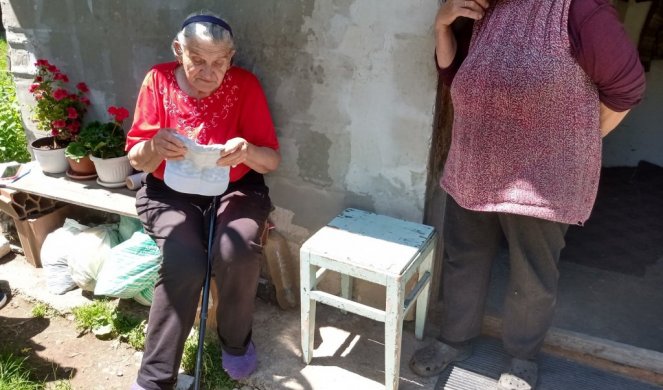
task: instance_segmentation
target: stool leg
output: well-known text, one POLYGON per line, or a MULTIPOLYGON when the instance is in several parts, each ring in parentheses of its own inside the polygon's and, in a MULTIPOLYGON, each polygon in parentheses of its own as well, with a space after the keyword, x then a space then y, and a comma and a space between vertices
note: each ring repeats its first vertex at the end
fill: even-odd
POLYGON ((402 333, 404 296, 404 286, 401 279, 390 279, 387 280, 386 289, 386 306, 385 329, 385 386, 386 390, 398 390, 402 333))
MULTIPOLYGON (((418 271, 419 278, 422 278, 427 271, 429 275, 429 280, 419 296, 417 300, 415 324, 415 337, 419 340, 423 339, 425 325, 430 295, 430 285, 432 281, 433 270, 434 248, 429 253, 426 258, 421 264, 418 271)), ((434 246, 434 241, 430 244, 434 246)))
POLYGON ((316 287, 316 281, 315 266, 311 266, 308 261, 308 254, 301 253, 300 258, 300 271, 301 275, 300 282, 301 286, 300 290, 301 300, 301 337, 303 360, 307 365, 311 362, 313 355, 313 350, 315 331, 316 301, 310 298, 310 291, 316 287))
MULTIPOLYGON (((353 282, 353 278, 350 276, 346 274, 341 274, 341 296, 346 299, 348 300, 352 300, 353 282)), ((347 311, 343 310, 340 311, 344 314, 347 314, 347 311)))

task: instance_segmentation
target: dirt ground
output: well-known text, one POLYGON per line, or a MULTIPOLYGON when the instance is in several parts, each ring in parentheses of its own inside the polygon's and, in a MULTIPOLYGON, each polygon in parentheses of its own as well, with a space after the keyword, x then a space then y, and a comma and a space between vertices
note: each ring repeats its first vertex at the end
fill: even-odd
POLYGON ((0 346, 19 356, 28 356, 27 365, 32 371, 34 379, 46 379, 47 383, 52 382, 57 379, 69 379, 73 389, 99 390, 128 389, 134 380, 140 364, 141 353, 136 351, 127 344, 116 341, 102 341, 89 334, 82 335, 77 330, 72 318, 55 317, 51 318, 33 318, 31 313, 34 303, 19 295, 12 297, 8 304, 0 310, 0 346))

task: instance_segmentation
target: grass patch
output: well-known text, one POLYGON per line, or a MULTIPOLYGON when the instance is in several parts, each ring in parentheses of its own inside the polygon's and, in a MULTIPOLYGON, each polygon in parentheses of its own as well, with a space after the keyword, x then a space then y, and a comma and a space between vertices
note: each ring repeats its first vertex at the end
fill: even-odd
POLYGON ((31 315, 35 318, 48 318, 57 316, 59 313, 54 309, 48 305, 44 303, 39 302, 34 305, 31 311, 31 315))
POLYGON ((46 390, 75 390, 71 384, 70 380, 72 375, 70 374, 69 379, 57 379, 58 375, 57 372, 57 366, 53 364, 53 378, 57 378, 54 382, 46 384, 45 387, 46 390))
POLYGON ((40 390, 44 389, 44 384, 39 382, 33 381, 30 377, 29 368, 25 366, 26 357, 18 357, 9 353, 0 353, 0 390, 40 390))
POLYGON ((6 351, 0 352, 0 390, 74 390, 68 379, 63 379, 47 384, 45 380, 38 381, 31 377, 30 369, 26 364, 27 357, 20 357, 6 351))
MULTIPOLYGON (((242 386, 239 383, 231 379, 223 369, 221 365, 221 348, 218 340, 214 340, 210 337, 205 340, 204 344, 202 366, 202 382, 208 390, 231 390, 242 386)), ((194 375, 197 351, 198 337, 198 332, 192 332, 187 339, 185 343, 181 367, 189 375, 194 375)))
POLYGON ((118 311, 116 307, 108 300, 98 300, 89 304, 72 309, 77 327, 80 331, 98 333, 104 329, 109 338, 114 338, 119 337, 121 341, 126 342, 137 350, 143 350, 145 341, 145 321, 124 314, 118 311))
POLYGON ((92 331, 102 327, 111 325, 113 315, 115 308, 110 301, 104 300, 98 300, 83 306, 73 308, 72 311, 74 315, 77 328, 82 331, 92 331))
POLYGON ((30 161, 30 155, 27 149, 27 142, 22 122, 18 100, 16 96, 16 88, 12 77, 8 69, 7 58, 8 46, 4 37, 0 37, 0 162, 6 162, 10 161, 25 162, 30 161))
POLYGON ((120 335, 120 340, 125 342, 137 350, 144 350, 145 342, 146 320, 141 321, 131 317, 122 316, 121 319, 116 320, 116 325, 118 332, 120 335))
POLYGON ((49 386, 49 389, 54 390, 74 390, 71 384, 68 380, 59 380, 56 382, 51 386, 49 386))

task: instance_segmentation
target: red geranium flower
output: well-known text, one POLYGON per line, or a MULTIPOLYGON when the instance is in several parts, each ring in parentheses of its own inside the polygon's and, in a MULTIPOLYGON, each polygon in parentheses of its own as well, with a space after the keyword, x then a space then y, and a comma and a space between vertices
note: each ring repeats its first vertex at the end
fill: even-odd
POLYGON ((108 108, 108 113, 114 116, 114 120, 119 123, 125 120, 129 115, 129 113, 127 109, 123 107, 118 107, 112 106, 108 108))
POLYGON ((68 96, 68 92, 65 89, 61 88, 57 88, 53 93, 53 98, 57 101, 59 101, 67 97, 68 96))
POLYGON ((39 130, 51 132, 55 138, 53 146, 64 145, 75 140, 90 101, 86 95, 89 90, 83 82, 76 85, 77 90, 71 91, 68 86, 69 77, 63 73, 54 65, 43 59, 38 59, 35 63, 37 70, 33 83, 28 89, 36 99, 36 105, 33 111, 33 118, 39 130))
POLYGON ((75 134, 78 133, 78 132, 80 128, 80 122, 78 121, 73 121, 73 122, 69 124, 68 128, 71 132, 75 134))
POLYGON ((84 82, 81 82, 77 84, 76 87, 80 92, 85 93, 89 92, 89 90, 87 86, 84 82))
POLYGON ((67 83, 69 80, 67 76, 65 74, 61 73, 56 73, 54 76, 54 80, 59 80, 65 82, 63 83, 67 83))
POLYGON ((72 107, 68 107, 67 110, 67 115, 68 119, 74 119, 78 118, 78 113, 76 109, 72 107))
POLYGON ((65 127, 66 125, 66 121, 64 120, 56 120, 52 122, 52 127, 56 129, 60 129, 65 127))

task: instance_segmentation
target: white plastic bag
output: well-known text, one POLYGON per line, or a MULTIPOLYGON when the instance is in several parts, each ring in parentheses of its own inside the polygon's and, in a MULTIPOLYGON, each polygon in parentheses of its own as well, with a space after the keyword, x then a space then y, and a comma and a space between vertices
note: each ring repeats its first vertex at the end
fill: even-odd
POLYGON ((51 293, 60 295, 76 288, 77 286, 70 274, 68 264, 68 256, 74 247, 76 249, 76 236, 82 231, 89 227, 83 225, 72 219, 66 218, 62 227, 47 235, 41 249, 40 255, 46 278, 47 288, 51 293))
POLYGON ((159 248, 156 244, 147 234, 140 232, 135 232, 129 240, 123 242, 112 248, 107 260, 103 265, 99 273, 96 287, 94 291, 96 295, 103 295, 127 299, 134 298, 141 304, 147 305, 151 304, 152 293, 160 269, 162 258, 159 248))
POLYGON ((76 237, 76 244, 70 248, 70 253, 68 256, 68 264, 70 273, 72 278, 77 285, 84 290, 90 291, 94 291, 98 273, 107 257, 112 246, 116 245, 119 240, 116 227, 112 225, 99 225, 80 232, 76 237))

